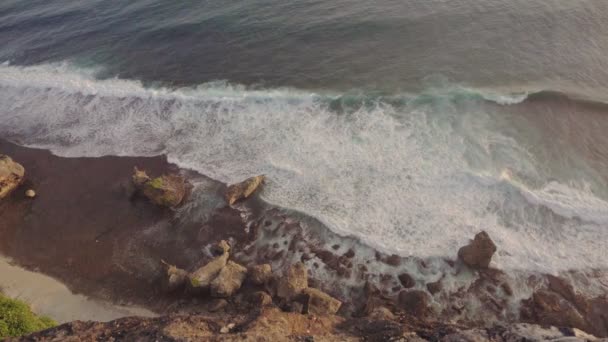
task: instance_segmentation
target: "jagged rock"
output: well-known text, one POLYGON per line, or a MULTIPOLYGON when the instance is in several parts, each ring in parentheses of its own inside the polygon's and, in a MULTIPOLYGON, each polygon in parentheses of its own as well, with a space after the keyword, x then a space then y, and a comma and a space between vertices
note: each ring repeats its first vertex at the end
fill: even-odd
POLYGON ((133 177, 133 183, 144 196, 157 205, 169 207, 176 207, 182 202, 186 194, 187 188, 185 179, 183 177, 176 174, 163 175, 152 179, 143 171, 139 170, 135 167, 133 177))
POLYGON ((263 264, 261 265, 256 265, 252 267, 249 271, 249 275, 250 279, 254 284, 258 285, 262 285, 269 281, 272 277, 272 269, 270 264, 263 264))
POLYGON ((36 192, 32 189, 28 189, 27 191, 26 189, 25 196, 29 198, 34 198, 36 196, 36 192))
POLYGON ((188 272, 173 265, 171 265, 163 261, 160 261, 165 265, 166 269, 166 273, 167 275, 165 287, 166 287, 167 291, 171 292, 176 290, 181 287, 185 284, 188 277, 188 272))
POLYGON ((589 325, 586 321, 584 316, 578 311, 574 305, 556 293, 543 290, 541 290, 534 293, 531 300, 525 301, 523 310, 528 309, 530 312, 521 313, 524 318, 532 318, 533 321, 541 324, 561 326, 572 327, 578 328, 589 332, 589 325))
POLYGON ((308 287, 308 277, 307 270, 304 264, 298 261, 289 268, 287 276, 280 279, 277 288, 277 295, 278 297, 287 301, 290 301, 300 294, 304 289, 308 287))
POLYGON ((220 272, 226 265, 229 257, 229 246, 226 241, 222 240, 218 245, 224 252, 223 254, 215 258, 205 265, 195 271, 189 275, 190 280, 192 287, 197 288, 204 288, 208 287, 211 283, 217 276, 220 272))
POLYGON ((467 265, 472 268, 479 269, 488 268, 493 255, 496 251, 497 247, 486 232, 484 231, 476 234, 474 240, 470 242, 467 246, 462 247, 458 252, 458 257, 467 265))
POLYGON ((227 189, 225 196, 226 200, 230 206, 237 201, 241 199, 247 198, 255 192, 265 180, 265 176, 261 175, 249 178, 242 182, 231 185, 227 189))
POLYGON ((407 312, 413 315, 418 316, 423 316, 427 314, 429 309, 429 305, 430 297, 425 291, 417 290, 404 290, 399 293, 398 298, 398 302, 399 306, 407 312))
POLYGON ((0 199, 5 197, 20 185, 24 178, 25 174, 25 170, 23 166, 18 163, 13 161, 9 156, 0 154, 0 199))
POLYGON ((226 334, 230 332, 235 326, 235 323, 231 323, 221 328, 220 331, 221 334, 226 334))
POLYGON ((343 303, 320 290, 313 288, 306 288, 302 290, 302 293, 305 297, 305 309, 307 313, 319 315, 332 315, 337 313, 343 303))
POLYGON ((411 288, 415 286, 415 281, 412 276, 411 276, 407 273, 403 273, 398 276, 398 278, 400 282, 404 288, 411 288))
POLYGON ((246 276, 247 272, 246 268, 232 261, 229 261, 224 268, 222 268, 216 278, 210 283, 211 295, 215 297, 230 297, 240 288, 246 276))

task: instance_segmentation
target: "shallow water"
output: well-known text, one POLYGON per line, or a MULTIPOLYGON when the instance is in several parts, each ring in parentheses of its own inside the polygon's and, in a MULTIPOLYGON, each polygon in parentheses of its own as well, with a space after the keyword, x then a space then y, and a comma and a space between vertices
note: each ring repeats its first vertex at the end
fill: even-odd
POLYGON ((0 256, 0 287, 6 296, 24 301, 29 304, 35 313, 50 317, 59 323, 63 323, 78 320, 110 321, 121 317, 134 316, 154 317, 154 313, 148 310, 131 306, 120 306, 103 302, 99 300, 90 299, 83 295, 75 294, 59 281, 45 275, 27 270, 11 264, 9 260, 0 256))

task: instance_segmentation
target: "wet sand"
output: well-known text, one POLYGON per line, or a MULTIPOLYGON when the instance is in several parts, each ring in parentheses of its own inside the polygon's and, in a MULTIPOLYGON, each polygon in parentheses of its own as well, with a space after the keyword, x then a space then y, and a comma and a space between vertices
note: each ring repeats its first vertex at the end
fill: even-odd
POLYGON ((74 294, 62 283, 50 277, 37 272, 32 272, 11 264, 8 259, 0 257, 0 288, 5 295, 22 300, 29 304, 33 311, 38 314, 50 317, 59 323, 63 323, 78 320, 110 321, 121 317, 135 316, 152 317, 157 316, 152 312, 142 308, 113 305, 109 303, 91 299, 83 295, 74 294))

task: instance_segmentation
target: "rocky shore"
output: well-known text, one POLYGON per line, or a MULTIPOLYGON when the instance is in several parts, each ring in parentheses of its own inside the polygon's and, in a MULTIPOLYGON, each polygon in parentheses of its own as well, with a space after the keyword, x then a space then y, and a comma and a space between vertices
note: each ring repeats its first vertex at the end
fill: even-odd
POLYGON ((456 341, 593 340, 608 336, 608 297, 604 287, 594 293, 578 291, 579 279, 605 281, 606 270, 576 270, 570 276, 541 274, 510 274, 492 267, 492 256, 500 249, 483 230, 450 258, 420 259, 383 254, 347 237, 340 237, 311 223, 313 219, 264 203, 254 194, 263 188, 264 176, 255 176, 231 187, 190 171, 179 169, 161 157, 139 158, 124 157, 62 158, 43 150, 26 148, 0 140, 0 154, 4 154, 0 169, 0 252, 27 268, 48 274, 65 283, 72 291, 123 305, 134 304, 144 306, 163 316, 156 318, 127 317, 110 322, 73 322, 22 338, 31 341, 97 340, 273 340, 317 341, 352 340, 456 341))

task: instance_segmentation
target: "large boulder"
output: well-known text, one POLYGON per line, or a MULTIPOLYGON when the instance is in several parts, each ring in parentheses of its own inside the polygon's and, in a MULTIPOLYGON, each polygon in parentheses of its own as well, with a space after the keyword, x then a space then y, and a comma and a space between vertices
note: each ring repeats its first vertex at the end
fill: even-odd
POLYGON ((333 315, 337 313, 341 306, 342 302, 319 290, 314 288, 306 288, 302 290, 302 293, 305 297, 305 309, 309 314, 322 315, 333 315))
POLYGON ((246 268, 230 260, 221 270, 215 279, 213 279, 210 285, 211 295, 215 297, 230 297, 240 288, 246 276, 247 272, 246 268))
POLYGON ((250 196, 261 186, 265 179, 265 176, 259 175, 247 179, 239 183, 233 184, 228 187, 225 194, 225 198, 229 205, 233 204, 238 200, 247 198, 250 196))
POLYGON ((193 288, 207 288, 220 272, 227 264, 229 256, 229 250, 230 248, 226 241, 222 240, 217 246, 222 249, 223 253, 210 261, 210 262, 196 270, 189 275, 190 282, 193 288))
POLYGON ((134 184, 139 191, 152 202, 160 206, 175 207, 182 203, 185 197, 187 190, 187 184, 185 180, 182 176, 175 174, 169 174, 154 178, 150 178, 145 171, 139 170, 135 168, 132 178, 134 184))
POLYGON ((259 265, 256 265, 250 268, 249 273, 249 278, 254 284, 258 285, 262 285, 269 281, 272 277, 272 268, 270 264, 263 264, 259 265))
POLYGON ((13 161, 9 156, 0 154, 0 199, 4 198, 19 186, 23 180, 25 175, 25 170, 22 165, 18 163, 13 161))
POLYGON ((307 270, 304 264, 300 262, 297 262, 290 267, 286 276, 280 279, 278 283, 277 290, 277 296, 282 299, 288 301, 288 302, 296 298, 302 291, 308 287, 308 275, 307 270))
POLYGON ((486 232, 483 231, 475 235, 474 240, 470 242, 467 246, 463 246, 458 252, 458 256, 463 262, 465 264, 474 269, 483 269, 488 268, 493 255, 496 251, 497 247, 486 232))

